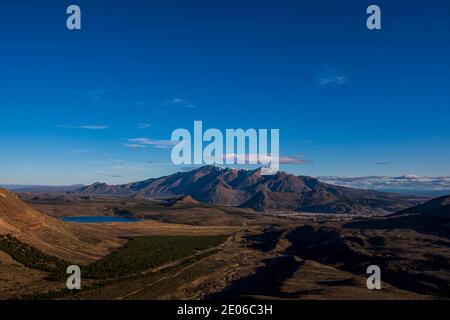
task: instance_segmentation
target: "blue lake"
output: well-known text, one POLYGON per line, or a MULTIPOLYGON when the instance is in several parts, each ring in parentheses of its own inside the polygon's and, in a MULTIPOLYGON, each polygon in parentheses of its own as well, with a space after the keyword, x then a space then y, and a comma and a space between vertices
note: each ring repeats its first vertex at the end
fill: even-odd
POLYGON ((123 222, 139 222, 144 220, 133 218, 122 217, 106 216, 71 216, 69 217, 61 217, 60 219, 65 222, 76 223, 102 223, 123 222))

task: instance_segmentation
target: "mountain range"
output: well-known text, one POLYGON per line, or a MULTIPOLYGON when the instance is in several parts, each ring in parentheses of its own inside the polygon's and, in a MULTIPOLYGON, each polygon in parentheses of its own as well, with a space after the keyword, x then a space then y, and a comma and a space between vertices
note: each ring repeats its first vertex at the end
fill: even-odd
POLYGON ((315 178, 304 176, 297 176, 281 171, 271 175, 263 175, 261 168, 254 170, 247 170, 209 166, 205 166, 188 172, 179 172, 168 176, 120 185, 110 185, 103 183, 95 183, 70 192, 75 194, 92 195, 109 195, 130 196, 147 199, 164 199, 183 196, 189 196, 196 201, 214 205, 250 208, 257 211, 286 212, 292 212, 296 211, 318 213, 367 214, 386 214, 410 207, 424 201, 424 198, 337 186, 321 182, 315 178))

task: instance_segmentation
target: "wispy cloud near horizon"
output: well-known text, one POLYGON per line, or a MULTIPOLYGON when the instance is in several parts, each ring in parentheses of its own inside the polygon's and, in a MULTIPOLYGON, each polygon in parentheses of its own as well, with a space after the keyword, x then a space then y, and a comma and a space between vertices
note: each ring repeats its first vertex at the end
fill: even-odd
POLYGON ((371 176, 359 177, 337 176, 330 176, 318 177, 319 180, 327 183, 349 187, 364 189, 381 190, 392 190, 409 192, 418 191, 438 192, 441 191, 450 191, 450 176, 442 176, 434 177, 410 175, 404 175, 395 177, 385 176, 371 176))

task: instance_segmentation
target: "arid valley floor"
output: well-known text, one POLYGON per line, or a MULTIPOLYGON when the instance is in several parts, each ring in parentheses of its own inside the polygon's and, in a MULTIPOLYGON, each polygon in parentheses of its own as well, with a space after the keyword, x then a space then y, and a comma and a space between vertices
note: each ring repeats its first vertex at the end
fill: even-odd
POLYGON ((148 269, 141 268, 120 273, 106 273, 104 277, 82 276, 82 289, 74 294, 65 290, 65 277, 50 277, 49 269, 36 266, 36 262, 24 262, 8 250, 0 250, 0 298, 5 299, 226 299, 230 298, 279 299, 448 299, 450 295, 450 240, 448 236, 430 229, 418 229, 413 226, 407 227, 395 217, 374 217, 354 218, 348 215, 295 214, 261 213, 248 209, 215 206, 198 203, 189 197, 183 197, 164 204, 147 200, 115 196, 83 196, 63 194, 45 194, 21 193, 19 199, 7 191, 1 191, 0 203, 9 197, 14 198, 8 212, 22 208, 43 216, 42 225, 25 225, 19 230, 11 230, 11 225, 18 225, 20 219, 13 215, 0 221, 0 234, 7 230, 19 241, 65 263, 86 266, 108 258, 129 245, 131 239, 158 239, 153 237, 187 237, 186 243, 197 237, 216 241, 155 264, 147 264, 148 269), (59 217, 84 215, 134 216, 144 220, 138 222, 81 224, 61 222, 59 217), (368 290, 366 286, 366 267, 374 264, 380 266, 382 273, 382 290, 368 290))

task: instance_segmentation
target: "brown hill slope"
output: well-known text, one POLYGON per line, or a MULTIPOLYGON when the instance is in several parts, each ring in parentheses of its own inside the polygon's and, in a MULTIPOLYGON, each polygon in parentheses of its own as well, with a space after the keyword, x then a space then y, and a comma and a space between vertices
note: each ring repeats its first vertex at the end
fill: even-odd
POLYGON ((115 245, 111 242, 107 241, 102 243, 103 241, 82 231, 82 227, 77 226, 77 228, 56 219, 40 213, 32 208, 22 201, 13 193, 0 188, 0 234, 9 234, 49 255, 53 255, 72 263, 82 263, 95 260, 104 255, 108 252, 108 248, 115 245))
POLYGON ((200 203, 192 198, 191 196, 180 196, 182 197, 178 197, 167 199, 163 204, 167 207, 173 208, 190 207, 199 205, 200 203))

